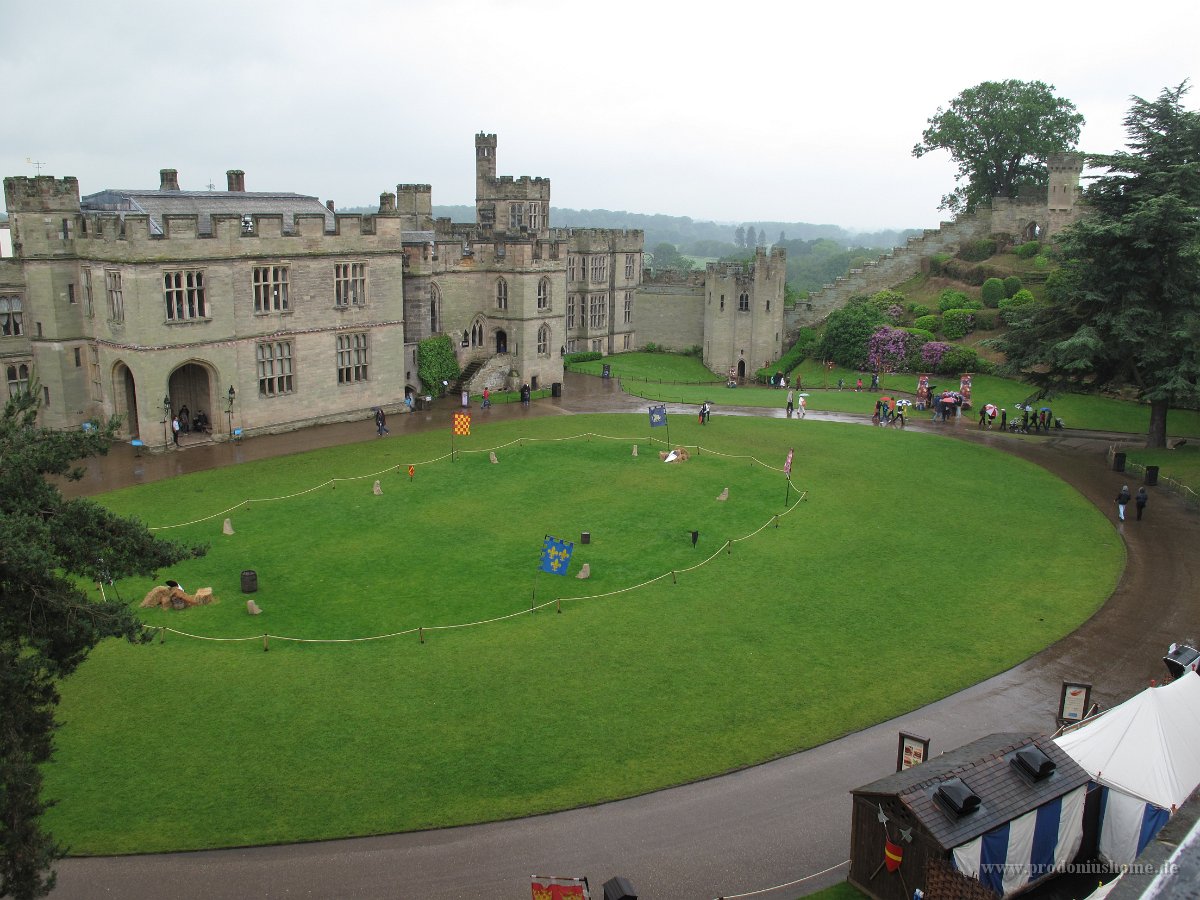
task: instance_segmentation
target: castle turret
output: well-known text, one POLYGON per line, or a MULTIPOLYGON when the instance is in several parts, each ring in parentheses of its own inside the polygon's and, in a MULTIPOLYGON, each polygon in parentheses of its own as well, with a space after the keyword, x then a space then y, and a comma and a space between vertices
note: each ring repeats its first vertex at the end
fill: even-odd
POLYGON ((1077 152, 1062 152, 1048 155, 1047 164, 1049 176, 1047 202, 1047 237, 1056 233, 1077 219, 1081 212, 1079 207, 1081 174, 1084 166, 1084 154, 1077 152))

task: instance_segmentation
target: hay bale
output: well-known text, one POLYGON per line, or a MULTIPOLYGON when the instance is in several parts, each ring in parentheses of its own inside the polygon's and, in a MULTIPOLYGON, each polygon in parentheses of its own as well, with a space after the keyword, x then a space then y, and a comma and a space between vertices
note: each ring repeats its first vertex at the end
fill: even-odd
POLYGON ((727 486, 716 499, 719 501, 723 502, 727 500, 729 496, 729 489, 727 486))
POLYGON ((211 587, 205 587, 197 590, 194 596, 195 603, 198 605, 208 605, 213 602, 213 593, 211 587))
POLYGON ((590 563, 584 563, 581 568, 580 572, 576 576, 577 579, 586 579, 590 577, 590 563))
POLYGON ((153 588, 145 597, 139 606, 143 608, 158 607, 165 608, 169 605, 170 590, 168 587, 159 585, 153 588))
POLYGON ((246 606, 248 614, 253 615, 259 615, 263 611, 257 605, 253 599, 246 600, 246 606))
POLYGON ((234 530, 232 526, 230 518, 225 518, 223 525, 223 534, 228 535, 234 535, 234 530))
POLYGON ((374 495, 379 496, 383 493, 380 480, 376 480, 374 483, 373 490, 374 495))

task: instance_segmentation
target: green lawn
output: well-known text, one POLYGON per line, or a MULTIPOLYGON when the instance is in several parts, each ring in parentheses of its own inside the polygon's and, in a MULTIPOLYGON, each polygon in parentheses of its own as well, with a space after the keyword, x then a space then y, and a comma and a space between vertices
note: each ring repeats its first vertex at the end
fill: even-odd
MULTIPOLYGON (((934 700, 1011 666, 1078 626, 1112 592, 1123 562, 1121 545, 1106 518, 1065 485, 1017 458, 930 434, 767 419, 670 420, 672 443, 704 446, 684 465, 662 465, 649 444, 646 416, 593 415, 529 420, 477 428, 451 463, 445 434, 424 434, 346 446, 187 476, 111 494, 103 501, 154 526, 202 520, 162 534, 212 542, 210 556, 165 573, 190 589, 211 584, 220 602, 180 612, 145 610, 145 622, 220 640, 198 640, 172 632, 146 646, 106 642, 64 685, 57 756, 46 770, 47 826, 77 854, 144 852, 333 838, 494 820, 628 796, 741 767, 823 742, 934 700), (535 573, 544 535, 574 539, 589 530, 591 543, 577 543, 571 573, 590 563, 590 580, 535 573), (258 572, 260 617, 246 616, 238 576, 247 567, 258 572), (809 494, 785 509, 784 455, 795 447, 794 485, 809 494), (371 641, 310 644, 260 636, 347 640, 419 628, 425 632, 371 641), (1030 547, 1039 547, 1039 582, 1024 578, 1030 547), (885 678, 888 690, 861 690, 867 674, 885 678), (237 533, 220 534, 225 515, 237 533)), ((151 583, 119 583, 122 596, 136 604, 151 583)))

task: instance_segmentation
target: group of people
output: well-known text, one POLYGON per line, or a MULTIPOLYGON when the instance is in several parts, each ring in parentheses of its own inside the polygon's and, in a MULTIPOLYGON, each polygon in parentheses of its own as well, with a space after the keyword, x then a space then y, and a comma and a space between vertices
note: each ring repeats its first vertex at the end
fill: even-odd
POLYGON ((797 394, 793 389, 789 389, 786 398, 786 415, 790 418, 798 407, 800 418, 806 417, 806 396, 802 393, 797 394))
POLYGON ((193 432, 203 434, 207 434, 210 430, 210 423, 204 411, 199 409, 193 418, 188 407, 185 403, 172 417, 171 428, 173 441, 175 446, 180 446, 180 435, 193 432))
POLYGON ((905 406, 892 397, 877 398, 871 424, 883 427, 898 425, 903 428, 906 424, 905 415, 905 406))
POLYGON ((1144 486, 1139 487, 1135 497, 1131 497, 1129 488, 1127 484, 1122 486, 1117 496, 1116 501, 1118 508, 1118 517, 1120 521, 1124 521, 1127 506, 1132 498, 1135 502, 1137 520, 1141 520, 1148 501, 1148 494, 1144 486))

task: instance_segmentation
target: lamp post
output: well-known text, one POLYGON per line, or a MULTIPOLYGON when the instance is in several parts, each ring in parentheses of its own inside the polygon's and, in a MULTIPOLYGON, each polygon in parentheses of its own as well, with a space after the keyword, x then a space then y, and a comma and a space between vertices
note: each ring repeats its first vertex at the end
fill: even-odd
POLYGON ((171 400, 169 394, 164 396, 163 403, 164 444, 170 443, 171 418, 171 400))
POLYGON ((236 396, 235 388, 231 385, 227 394, 227 410, 228 432, 231 437, 233 436, 232 421, 233 409, 236 396))

